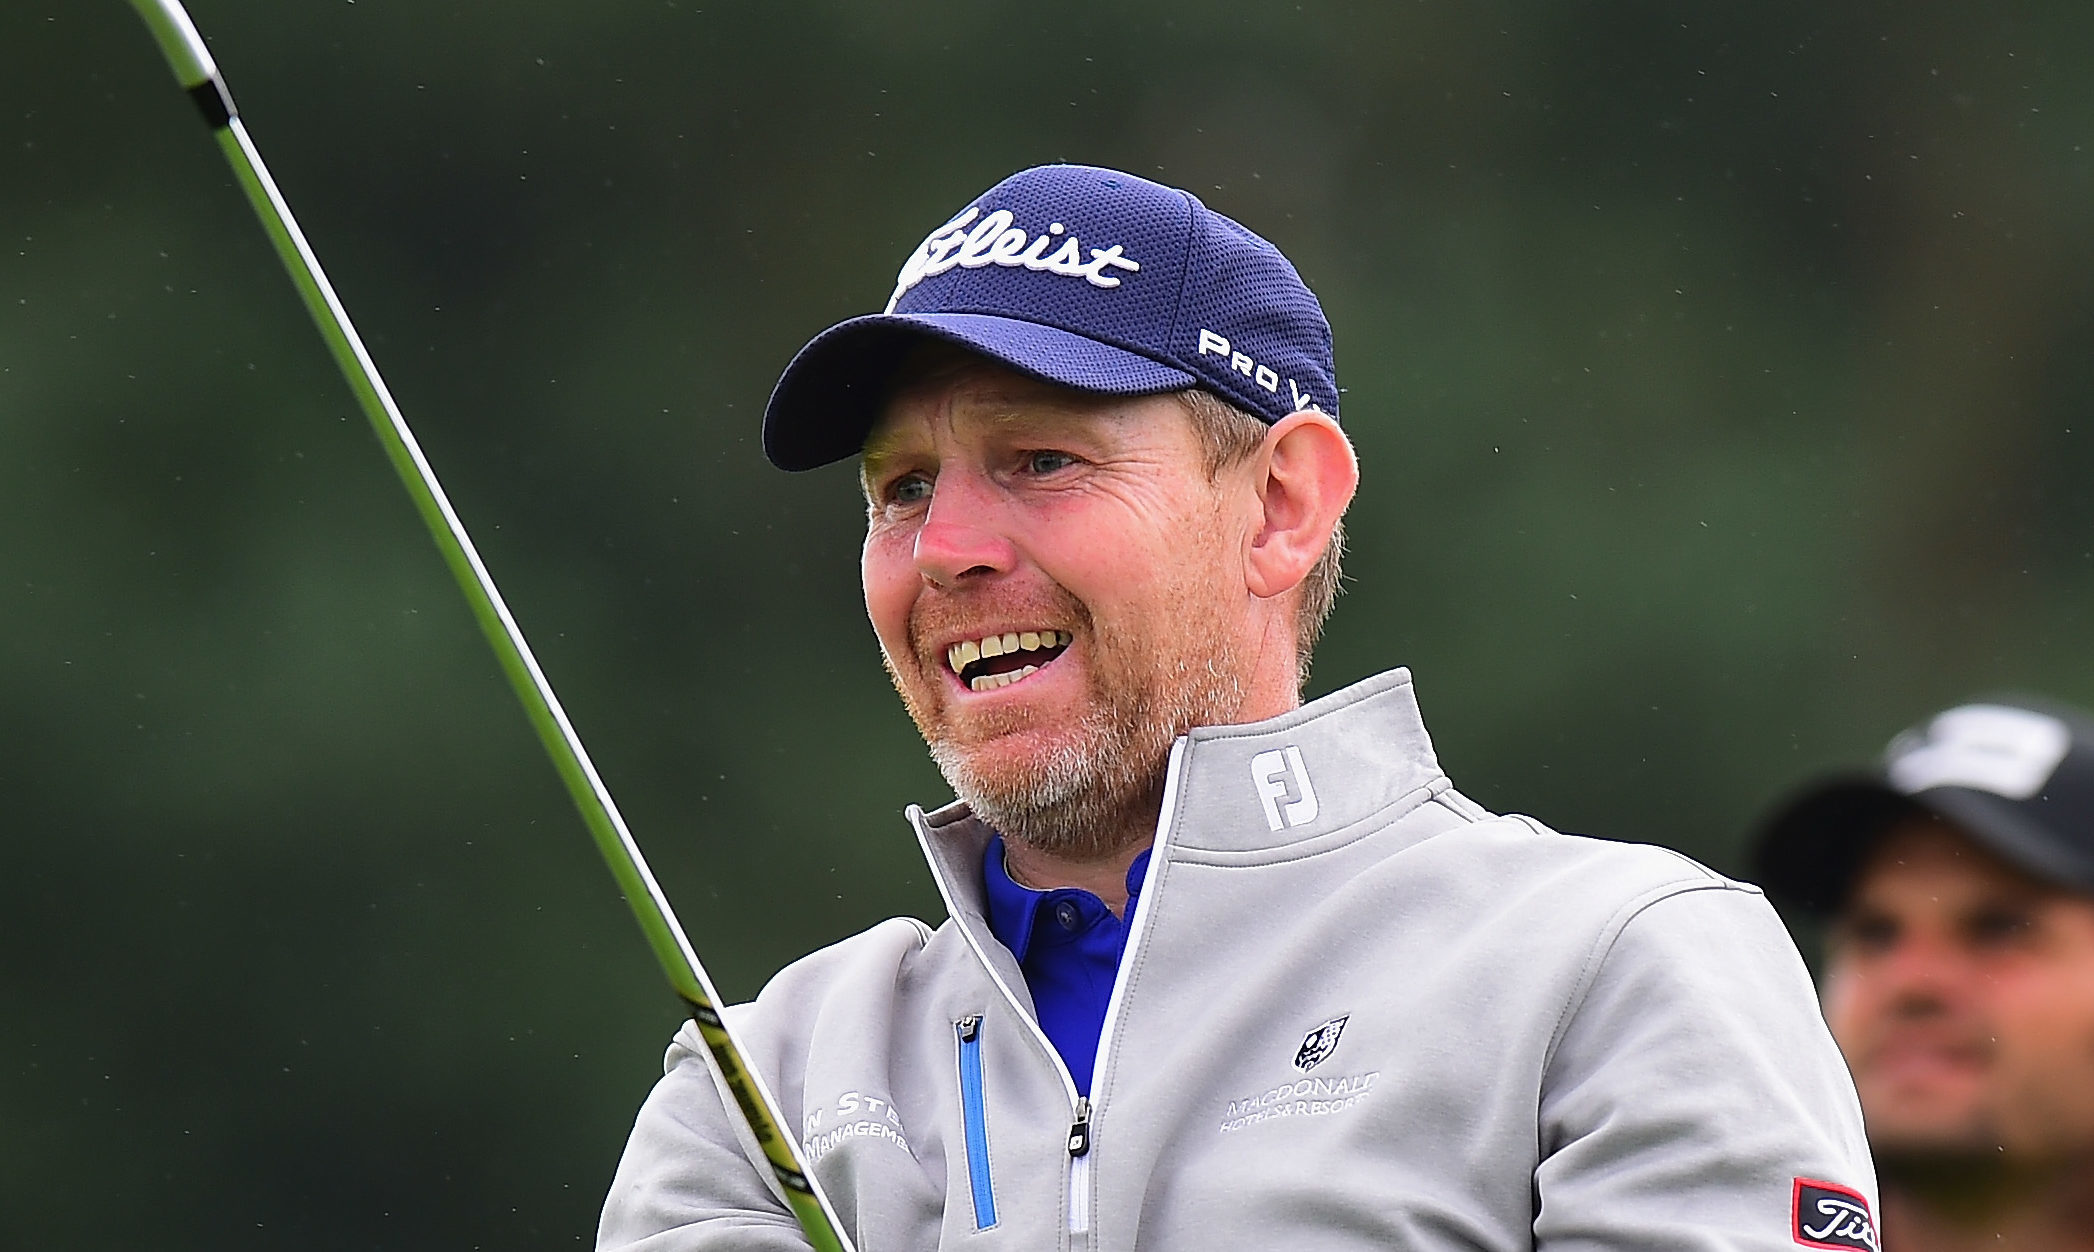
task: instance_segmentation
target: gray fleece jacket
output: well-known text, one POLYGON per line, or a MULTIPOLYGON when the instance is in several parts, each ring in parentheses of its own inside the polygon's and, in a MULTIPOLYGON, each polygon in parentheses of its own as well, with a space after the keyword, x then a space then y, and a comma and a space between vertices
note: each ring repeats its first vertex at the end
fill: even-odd
MULTIPOLYGON (((1197 729, 1174 746, 1155 849, 1108 1012, 1087 1102, 1036 1025, 1023 974, 986 925, 980 858, 991 833, 961 806, 910 814, 951 913, 941 927, 894 919, 795 963, 730 1016, 859 1250, 1531 1249, 1743 1249, 1873 1247, 1874 1182, 1855 1095, 1792 944, 1760 893, 1665 850, 1561 835, 1526 817, 1492 815, 1456 792, 1437 764, 1405 670, 1395 670, 1261 724, 1197 729)), ((687 1026, 638 1119, 604 1209, 597 1247, 654 1251, 807 1247, 687 1026)))

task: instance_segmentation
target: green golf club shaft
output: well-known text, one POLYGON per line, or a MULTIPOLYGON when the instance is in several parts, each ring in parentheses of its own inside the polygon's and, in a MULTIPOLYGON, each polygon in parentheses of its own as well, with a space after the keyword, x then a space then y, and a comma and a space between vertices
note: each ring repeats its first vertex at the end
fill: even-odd
POLYGON ((718 993, 692 948, 566 714, 245 129, 202 40, 178 0, 130 0, 151 30, 177 79, 197 104, 355 396, 432 535, 676 993, 684 1001, 719 1071, 779 1181, 782 1193, 815 1247, 823 1252, 845 1252, 850 1246, 776 1111, 776 1105, 721 1018, 718 993))

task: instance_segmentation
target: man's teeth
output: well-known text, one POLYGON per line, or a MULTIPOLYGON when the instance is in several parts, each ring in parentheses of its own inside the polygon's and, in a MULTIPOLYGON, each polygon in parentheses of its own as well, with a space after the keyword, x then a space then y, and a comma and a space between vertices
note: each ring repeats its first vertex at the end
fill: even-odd
POLYGON ((971 680, 970 688, 976 692, 996 689, 1018 681, 1038 671, 1039 666, 1027 665, 1018 670, 1008 673, 981 675, 971 680))
MULTIPOLYGON (((957 674, 978 660, 1014 653, 1066 646, 1073 642, 1073 633, 1052 629, 994 634, 952 645, 948 651, 948 665, 957 674)), ((974 690, 986 690, 1005 685, 1035 671, 1038 666, 1027 666, 1008 674, 978 676, 969 683, 974 690)))

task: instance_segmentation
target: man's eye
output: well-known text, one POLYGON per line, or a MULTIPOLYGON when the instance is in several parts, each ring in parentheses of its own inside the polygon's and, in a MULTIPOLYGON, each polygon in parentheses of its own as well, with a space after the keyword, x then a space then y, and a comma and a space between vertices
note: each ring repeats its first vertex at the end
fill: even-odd
POLYGON ((1973 941, 1981 945, 1998 945, 2016 942, 2034 930, 2034 920, 2027 911, 2012 907, 1996 906, 1979 910, 1967 920, 1966 927, 1973 941))
POLYGON ((1027 469, 1032 474, 1045 474, 1057 471, 1075 463, 1075 457, 1067 453, 1051 451, 1035 451, 1027 454, 1027 469))
POLYGON ((1835 925, 1833 938, 1836 944, 1864 953, 1881 953, 1893 947, 1900 937, 1901 928, 1895 919, 1879 914, 1870 913, 1846 918, 1835 925))
POLYGON ((930 499, 932 488, 931 480, 921 474, 912 474, 903 477, 889 487, 889 499, 896 503, 916 503, 930 499))

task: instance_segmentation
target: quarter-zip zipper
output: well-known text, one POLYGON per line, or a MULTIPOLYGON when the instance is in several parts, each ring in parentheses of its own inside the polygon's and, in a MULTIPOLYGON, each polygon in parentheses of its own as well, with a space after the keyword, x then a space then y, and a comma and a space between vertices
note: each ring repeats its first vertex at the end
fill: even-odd
MULTIPOLYGON (((1104 1015, 1093 1070, 1093 1087, 1108 1074, 1108 1061, 1115 1029, 1128 988, 1130 969, 1135 963, 1153 910, 1157 876, 1166 861, 1189 739, 1182 736, 1173 744, 1168 761, 1165 787, 1145 880, 1128 919, 1128 935, 1104 1015)), ((1068 1225, 1071 1236, 1087 1235, 1091 1226, 1091 1160, 1093 1107, 1090 1099, 1079 1096, 1075 1103, 1075 1117, 1066 1146, 1070 1155, 1068 1225)))
POLYGON ((1070 1158, 1069 1181, 1068 1227, 1071 1234, 1082 1234, 1089 1230, 1090 1157, 1090 1102, 1087 1097, 1078 1097, 1074 1119, 1065 1145, 1070 1158))
POLYGON ((972 1013, 956 1022, 959 1083, 966 1154, 976 1230, 987 1230, 998 1224, 990 1167, 984 1099, 980 1036, 983 1016, 972 1013))
MULTIPOLYGON (((1086 1236, 1090 1229, 1091 1156, 1094 1111, 1091 1101, 1079 1092, 1064 1060, 1032 1015, 1024 1011, 1021 1000, 997 972, 970 926, 960 925, 960 933, 994 985, 1027 1028, 1061 1080, 1073 1118, 1068 1140, 1067 1225, 1070 1236, 1086 1236)), ((1151 883, 1145 882, 1134 912, 1133 923, 1103 1020, 1094 1074, 1103 1074, 1113 1029, 1126 988, 1126 971, 1143 935, 1154 892, 1151 883)), ((1182 736, 1173 744, 1167 768, 1166 783, 1148 874, 1153 881, 1165 854, 1176 808, 1184 757, 1191 740, 1182 736)), ((911 805, 906 812, 933 871, 933 878, 950 917, 959 918, 961 908, 944 876, 921 806, 911 805)))
MULTIPOLYGON (((1020 999, 995 969, 971 928, 961 924, 960 933, 981 966, 1018 1019, 1023 1023, 1061 1082, 1073 1118, 1089 1104, 1077 1090, 1073 1077, 1059 1053, 1032 1015, 1025 1011, 1020 999)), ((907 813, 934 873, 933 878, 950 916, 957 918, 962 910, 939 868, 940 862, 920 806, 911 805, 907 813)), ((1080 1212, 1088 1211, 1088 1158, 1071 1158, 1068 1182, 1071 1225, 1080 1212)))
POLYGON ((1072 1157, 1079 1158, 1086 1156, 1089 1151, 1089 1099, 1079 1098, 1076 1109, 1076 1121, 1072 1124, 1067 1144, 1067 1150, 1072 1157))

